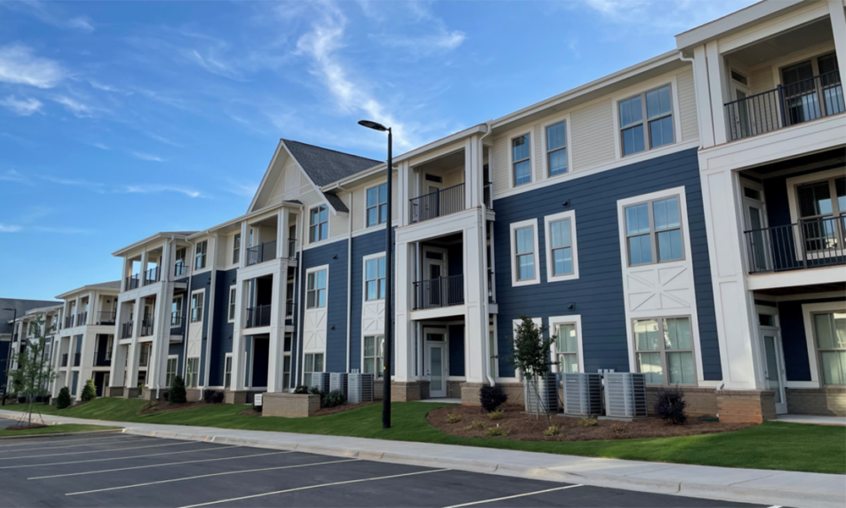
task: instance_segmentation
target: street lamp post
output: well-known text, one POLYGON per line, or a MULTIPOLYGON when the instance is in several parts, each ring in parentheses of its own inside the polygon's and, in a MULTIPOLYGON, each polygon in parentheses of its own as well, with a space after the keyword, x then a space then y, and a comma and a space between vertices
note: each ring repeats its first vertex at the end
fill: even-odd
POLYGON ((392 225, 392 131, 390 127, 386 127, 379 123, 367 120, 360 120, 359 124, 365 127, 379 131, 388 133, 387 175, 386 250, 385 274, 386 278, 385 313, 385 326, 384 335, 385 341, 383 367, 383 416, 382 421, 383 429, 391 428, 391 371, 393 318, 392 291, 393 282, 392 271, 393 248, 392 225))
MULTIPOLYGON (((0 405, 5 406, 5 402, 8 391, 9 370, 11 362, 12 342, 10 342, 7 359, 6 360, 6 367, 4 371, 4 375, 5 379, 4 381, 2 401, 1 400, 0 405)), ((4 308, 0 310, 7 311, 13 311, 12 330, 12 336, 14 340, 14 337, 16 316, 17 308, 4 308)))

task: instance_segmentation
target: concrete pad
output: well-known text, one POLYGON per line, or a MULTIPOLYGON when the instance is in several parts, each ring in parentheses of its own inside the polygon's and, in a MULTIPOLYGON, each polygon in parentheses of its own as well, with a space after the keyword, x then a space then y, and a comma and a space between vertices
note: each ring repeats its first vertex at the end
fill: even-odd
POLYGON ((783 415, 778 415, 777 421, 781 421, 791 423, 815 424, 824 425, 831 425, 846 426, 846 417, 830 416, 804 415, 797 415, 785 414, 783 415))

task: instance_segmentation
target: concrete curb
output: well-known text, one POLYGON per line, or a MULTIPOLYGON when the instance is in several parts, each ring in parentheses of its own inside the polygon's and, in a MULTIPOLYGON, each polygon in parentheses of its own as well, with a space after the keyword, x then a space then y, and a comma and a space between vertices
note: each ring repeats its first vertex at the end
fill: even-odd
POLYGON ((0 441, 5 440, 15 440, 31 438, 47 438, 68 436, 81 435, 108 434, 106 433, 124 433, 126 429, 122 428, 116 429, 97 430, 89 431, 42 434, 32 434, 17 436, 6 436, 0 437, 0 441))

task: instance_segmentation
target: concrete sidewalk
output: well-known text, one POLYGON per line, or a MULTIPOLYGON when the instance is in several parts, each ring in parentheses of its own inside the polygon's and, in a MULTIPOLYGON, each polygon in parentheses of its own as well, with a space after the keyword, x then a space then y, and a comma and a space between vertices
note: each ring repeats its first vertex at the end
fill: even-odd
MULTIPOLYGON (((469 471, 657 493, 672 494, 720 500, 801 507, 840 508, 846 505, 846 476, 841 475, 716 467, 619 460, 436 444, 276 432, 223 429, 210 427, 149 424, 92 420, 44 415, 46 423, 81 423, 124 426, 127 433, 167 438, 204 441, 261 448, 291 450, 333 456, 356 457, 362 459, 469 471)), ((0 416, 13 417, 19 413, 0 410, 0 416)))

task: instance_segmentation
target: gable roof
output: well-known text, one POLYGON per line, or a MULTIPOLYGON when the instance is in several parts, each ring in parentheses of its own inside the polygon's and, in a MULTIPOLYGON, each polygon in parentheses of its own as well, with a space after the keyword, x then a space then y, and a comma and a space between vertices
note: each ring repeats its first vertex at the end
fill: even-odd
POLYGON ((343 179, 378 165, 383 162, 316 146, 291 140, 282 139, 283 143, 311 180, 316 186, 321 187, 343 179))

